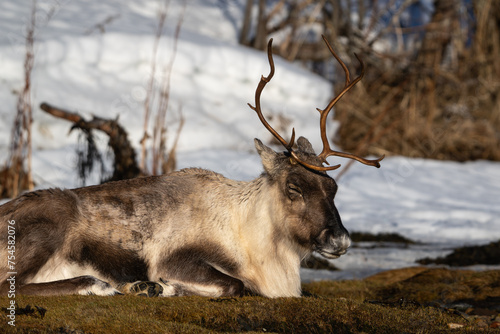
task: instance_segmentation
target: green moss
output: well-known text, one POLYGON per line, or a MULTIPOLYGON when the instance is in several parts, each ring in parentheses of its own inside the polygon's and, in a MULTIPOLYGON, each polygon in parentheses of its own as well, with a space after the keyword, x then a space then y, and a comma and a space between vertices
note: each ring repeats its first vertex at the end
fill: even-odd
MULTIPOLYGON (((235 332, 248 331, 290 333, 308 333, 355 332, 363 331, 376 332, 385 332, 398 331, 402 328, 409 329, 407 320, 420 317, 414 314, 414 310, 393 310, 359 301, 348 300, 343 298, 323 297, 266 299, 258 297, 246 297, 239 299, 214 299, 195 297, 146 299, 129 296, 105 297, 93 297, 68 296, 44 298, 40 297, 18 297, 17 302, 21 305, 36 305, 44 308, 48 311, 43 319, 18 315, 15 328, 7 328, 10 333, 28 333, 59 332, 61 328, 69 332, 78 330, 87 333, 127 333, 132 331, 136 333, 181 332, 235 332)), ((446 323, 445 316, 434 310, 429 309, 420 311, 427 319, 431 313, 434 318, 431 325, 435 328, 445 329, 446 323)), ((0 320, 6 327, 7 320, 6 315, 1 315, 0 320)), ((419 332, 419 325, 409 332, 419 332)), ((5 303, 5 297, 0 302, 5 303)))
MULTIPOLYGON (((447 295, 449 288, 457 290, 459 286, 468 294, 482 287, 493 286, 499 272, 471 273, 454 272, 448 273, 441 272, 432 282, 431 275, 418 274, 406 280, 389 284, 367 280, 359 281, 317 282, 304 285, 304 289, 311 293, 312 297, 270 299, 259 297, 225 298, 182 297, 166 298, 144 298, 132 296, 101 297, 95 296, 74 296, 52 297, 17 296, 16 301, 21 308, 27 305, 43 307, 46 311, 45 316, 16 315, 16 328, 7 325, 8 318, 5 313, 0 313, 0 332, 13 333, 173 333, 246 332, 307 333, 396 333, 449 332, 448 323, 459 323, 469 326, 462 331, 469 333, 476 330, 463 318, 434 307, 427 307, 420 303, 390 304, 382 302, 403 296, 422 301, 435 300, 447 295), (373 300, 383 301, 374 304, 373 300)), ((9 300, 5 297, 0 297, 0 306, 7 306, 9 300)))

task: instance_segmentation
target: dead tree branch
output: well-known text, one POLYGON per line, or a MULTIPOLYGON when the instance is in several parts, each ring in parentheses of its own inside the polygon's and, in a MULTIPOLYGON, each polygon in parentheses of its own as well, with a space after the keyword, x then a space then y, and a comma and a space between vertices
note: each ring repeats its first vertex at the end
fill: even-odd
POLYGON ((128 139, 128 135, 124 128, 119 124, 117 120, 104 119, 99 117, 93 116, 92 120, 88 121, 77 113, 71 112, 45 103, 41 103, 40 107, 42 110, 55 117, 62 118, 75 124, 70 131, 76 128, 88 131, 97 130, 104 132, 109 138, 109 146, 112 150, 114 154, 114 169, 112 177, 108 181, 134 178, 142 174, 136 162, 136 154, 128 139))

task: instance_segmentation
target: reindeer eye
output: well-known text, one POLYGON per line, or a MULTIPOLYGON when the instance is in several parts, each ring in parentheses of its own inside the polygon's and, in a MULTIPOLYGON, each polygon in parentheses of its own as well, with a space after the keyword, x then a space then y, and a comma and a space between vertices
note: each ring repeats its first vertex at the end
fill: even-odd
POLYGON ((287 187, 290 195, 297 195, 302 197, 302 191, 300 187, 294 184, 290 183, 288 183, 287 187))

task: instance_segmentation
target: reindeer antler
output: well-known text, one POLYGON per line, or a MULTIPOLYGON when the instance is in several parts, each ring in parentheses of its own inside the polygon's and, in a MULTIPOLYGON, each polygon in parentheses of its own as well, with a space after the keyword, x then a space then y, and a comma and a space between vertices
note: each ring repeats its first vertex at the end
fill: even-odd
MULTIPOLYGON (((322 110, 317 108, 320 113, 320 127, 321 137, 323 144, 323 151, 317 156, 321 161, 328 165, 326 158, 330 156, 337 156, 345 158, 350 158, 358 161, 364 164, 379 168, 381 160, 385 157, 384 155, 378 159, 370 160, 357 156, 353 154, 335 151, 331 149, 329 143, 326 132, 326 127, 327 117, 334 106, 342 97, 346 93, 358 82, 361 80, 364 74, 364 64, 360 58, 355 54, 361 65, 361 74, 351 82, 349 70, 337 54, 336 54, 326 38, 322 34, 322 37, 330 51, 343 68, 346 77, 345 81, 345 85, 342 91, 330 101, 326 108, 322 110)), ((279 135, 271 126, 264 117, 261 110, 260 99, 261 94, 265 86, 273 77, 275 69, 272 54, 272 39, 269 40, 268 47, 268 58, 270 66, 270 74, 266 77, 262 76, 255 94, 255 107, 249 104, 249 107, 255 111, 263 124, 273 135, 287 150, 296 161, 306 167, 314 170, 323 171, 333 170, 339 168, 340 164, 333 166, 318 166, 310 164, 300 159, 293 150, 293 146, 295 138, 295 131, 293 128, 290 142, 288 142, 279 135)))
MULTIPOLYGON (((346 93, 357 83, 363 78, 365 69, 363 61, 355 54, 356 57, 361 65, 361 74, 351 82, 349 70, 345 64, 335 52, 328 41, 325 36, 321 35, 330 51, 342 67, 345 73, 345 84, 343 89, 337 96, 332 99, 325 109, 322 110, 318 108, 317 109, 320 113, 320 128, 323 145, 323 150, 318 156, 324 163, 328 164, 326 158, 330 156, 337 156, 354 159, 364 164, 379 168, 380 166, 379 162, 385 157, 384 155, 378 159, 370 160, 362 158, 353 154, 335 151, 330 148, 329 142, 326 133, 326 123, 328 115, 334 106, 343 96, 346 93)), ((327 166, 325 170, 330 170, 327 166)))
POLYGON ((267 121, 263 115, 261 110, 260 99, 261 94, 263 90, 267 83, 271 81, 275 71, 274 63, 272 55, 272 43, 273 39, 271 38, 268 43, 268 58, 270 66, 270 74, 266 77, 262 76, 255 93, 255 108, 248 102, 248 106, 256 112, 259 118, 263 124, 286 149, 291 153, 295 138, 295 132, 292 128, 292 135, 291 139, 289 143, 280 136, 271 126, 267 121))

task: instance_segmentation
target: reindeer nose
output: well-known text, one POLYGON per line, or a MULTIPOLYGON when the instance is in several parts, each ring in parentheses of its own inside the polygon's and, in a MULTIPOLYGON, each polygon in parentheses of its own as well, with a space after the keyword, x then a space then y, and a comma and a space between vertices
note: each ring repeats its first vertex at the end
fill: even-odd
POLYGON ((330 242, 332 246, 332 247, 335 251, 334 253, 339 256, 345 254, 350 246, 351 244, 351 240, 348 234, 343 234, 339 237, 331 236, 330 238, 330 242))
POLYGON ((351 244, 351 241, 347 233, 337 236, 331 235, 326 238, 323 242, 316 245, 316 251, 326 258, 331 259, 335 259, 346 253, 348 249, 351 244))

